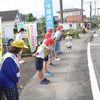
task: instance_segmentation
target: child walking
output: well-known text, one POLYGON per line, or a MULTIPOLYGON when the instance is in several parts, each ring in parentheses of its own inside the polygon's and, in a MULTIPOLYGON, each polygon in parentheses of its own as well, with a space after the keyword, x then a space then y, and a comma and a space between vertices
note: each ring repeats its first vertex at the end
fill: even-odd
POLYGON ((35 65, 39 79, 40 79, 40 84, 47 84, 51 81, 45 78, 44 77, 42 69, 43 69, 43 59, 47 57, 49 53, 48 49, 45 48, 52 46, 50 45, 54 44, 54 42, 52 38, 47 38, 49 39, 45 39, 47 40, 43 43, 45 44, 40 45, 36 53, 31 56, 36 57, 34 59, 35 65))
POLYGON ((65 35, 67 35, 65 39, 67 42, 66 41, 67 52, 71 52, 72 46, 72 37, 69 32, 65 35))

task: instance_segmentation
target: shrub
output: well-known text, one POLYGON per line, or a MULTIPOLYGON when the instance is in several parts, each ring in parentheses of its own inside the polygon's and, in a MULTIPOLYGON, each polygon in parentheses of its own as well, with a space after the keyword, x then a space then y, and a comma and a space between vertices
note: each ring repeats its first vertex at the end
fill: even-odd
POLYGON ((15 35, 16 34, 18 33, 17 28, 18 27, 14 27, 13 29, 15 35))
POLYGON ((79 38, 79 30, 77 29, 69 29, 69 33, 71 34, 73 38, 79 38))

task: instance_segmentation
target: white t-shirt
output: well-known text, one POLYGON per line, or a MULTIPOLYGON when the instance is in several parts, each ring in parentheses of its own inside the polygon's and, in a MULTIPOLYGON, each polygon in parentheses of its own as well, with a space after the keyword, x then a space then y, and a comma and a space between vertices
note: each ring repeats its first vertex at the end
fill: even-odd
POLYGON ((70 35, 68 38, 68 36, 64 39, 67 39, 66 45, 67 47, 72 46, 72 37, 70 35))
MULTIPOLYGON (((42 58, 43 60, 45 55, 44 52, 44 47, 40 47, 37 51, 39 54, 35 56, 38 58, 42 58)), ((46 47, 46 48, 48 47, 44 44, 46 47)))
POLYGON ((60 31, 56 31, 54 38, 55 36, 58 40, 60 38, 61 34, 61 32, 60 31))
POLYGON ((21 39, 22 41, 23 37, 21 33, 20 34, 19 32, 16 36, 16 40, 21 39))

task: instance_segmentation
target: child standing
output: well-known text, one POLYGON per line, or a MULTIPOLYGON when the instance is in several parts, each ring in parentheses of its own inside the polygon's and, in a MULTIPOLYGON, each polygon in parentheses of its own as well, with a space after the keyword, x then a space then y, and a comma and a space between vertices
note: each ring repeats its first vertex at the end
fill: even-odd
MULTIPOLYGON (((55 51, 54 50, 52 45, 49 49, 50 53, 48 57, 49 57, 49 66, 54 66, 53 62, 52 64, 52 59, 53 55, 51 54, 55 51)), ((53 32, 53 28, 49 28, 48 31, 49 32, 52 34, 53 32)))
POLYGON ((47 57, 48 56, 48 52, 50 52, 45 48, 52 46, 50 45, 54 44, 54 42, 52 38, 49 38, 47 39, 46 40, 44 43, 45 44, 40 45, 36 53, 31 56, 36 57, 34 59, 35 65, 38 75, 38 76, 40 80, 40 84, 47 84, 51 81, 49 80, 45 78, 44 79, 42 68, 43 70, 43 59, 47 57))
POLYGON ((69 32, 65 35, 67 35, 65 39, 67 42, 66 41, 67 52, 71 52, 72 46, 72 35, 71 37, 69 32))
MULTIPOLYGON (((49 54, 45 59, 44 57, 44 61, 43 65, 44 63, 43 67, 45 72, 44 75, 52 75, 52 72, 48 71, 47 69, 47 65, 48 57, 50 54, 50 47, 46 47, 47 50, 49 50, 49 54)), ((49 38, 51 38, 52 34, 48 32, 48 33, 45 34, 45 40, 43 41, 43 45, 45 41, 49 38)))
POLYGON ((57 29, 57 32, 55 33, 54 40, 55 43, 54 47, 55 57, 55 61, 60 61, 61 59, 57 57, 57 50, 59 49, 58 45, 59 47, 59 43, 58 43, 60 39, 61 35, 61 31, 63 30, 63 26, 61 25, 59 25, 57 29))

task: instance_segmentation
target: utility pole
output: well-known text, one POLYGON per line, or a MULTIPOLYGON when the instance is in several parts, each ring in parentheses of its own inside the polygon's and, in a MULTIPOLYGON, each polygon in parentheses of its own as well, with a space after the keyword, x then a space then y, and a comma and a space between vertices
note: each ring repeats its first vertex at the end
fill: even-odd
POLYGON ((83 29, 83 0, 81 0, 81 17, 82 27, 83 29))
POLYGON ((96 19, 96 0, 95 1, 95 21, 96 19))
POLYGON ((60 0, 60 15, 61 23, 63 23, 63 7, 62 0, 60 0))
POLYGON ((92 29, 91 18, 92 13, 92 9, 91 0, 90 3, 90 31, 92 29))

